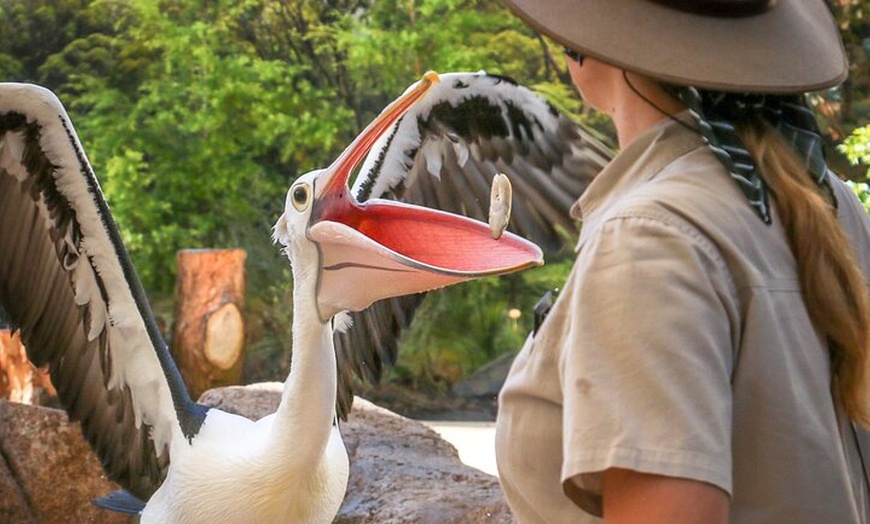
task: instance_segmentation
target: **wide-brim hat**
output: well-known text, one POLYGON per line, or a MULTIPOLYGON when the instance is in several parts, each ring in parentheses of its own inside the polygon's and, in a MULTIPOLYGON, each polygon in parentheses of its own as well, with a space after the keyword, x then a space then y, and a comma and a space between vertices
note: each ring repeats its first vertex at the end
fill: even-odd
POLYGON ((567 47, 624 69, 641 73, 671 83, 725 91, 773 93, 794 93, 818 90, 838 85, 847 77, 848 64, 836 23, 824 0, 503 0, 506 5, 533 28, 567 47))

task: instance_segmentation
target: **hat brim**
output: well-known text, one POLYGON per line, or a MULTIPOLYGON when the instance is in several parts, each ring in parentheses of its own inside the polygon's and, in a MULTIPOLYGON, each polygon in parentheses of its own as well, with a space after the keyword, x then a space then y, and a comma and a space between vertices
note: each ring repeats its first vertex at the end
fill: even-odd
POLYGON ((819 90, 840 84, 848 75, 848 63, 839 33, 830 11, 822 0, 780 0, 764 13, 747 17, 715 17, 689 13, 646 0, 504 0, 505 4, 533 28, 563 45, 626 70, 638 72, 671 83, 718 90, 771 93, 795 93, 819 90))

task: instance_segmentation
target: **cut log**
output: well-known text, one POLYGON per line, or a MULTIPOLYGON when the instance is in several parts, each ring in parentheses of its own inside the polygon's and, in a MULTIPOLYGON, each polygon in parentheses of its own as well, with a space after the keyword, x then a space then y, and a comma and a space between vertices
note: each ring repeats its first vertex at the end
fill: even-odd
POLYGON ((238 384, 242 376, 245 333, 242 311, 245 291, 245 265, 246 255, 245 250, 236 249, 232 250, 181 250, 177 256, 178 274, 176 286, 176 303, 172 345, 172 354, 193 397, 197 398, 201 393, 213 387, 238 384))

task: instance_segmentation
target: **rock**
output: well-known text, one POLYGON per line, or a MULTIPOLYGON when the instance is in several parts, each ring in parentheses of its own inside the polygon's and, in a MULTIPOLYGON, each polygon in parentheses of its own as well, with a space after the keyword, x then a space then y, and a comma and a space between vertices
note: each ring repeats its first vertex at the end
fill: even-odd
POLYGON ((0 522, 36 524, 35 516, 30 510, 24 493, 21 489, 12 473, 6 464, 5 460, 0 460, 0 500, 0 522))
POLYGON ((507 376, 516 354, 515 352, 509 352, 501 355, 480 368, 474 373, 465 379, 455 384, 452 389, 455 394, 468 397, 482 397, 497 396, 507 376))
MULTIPOLYGON (((349 420, 341 426, 351 466, 347 493, 335 524, 441 524, 512 523, 517 522, 509 511, 496 478, 461 463, 455 448, 421 423, 403 417, 356 397, 349 420)), ((276 410, 283 385, 278 382, 214 389, 206 392, 199 402, 256 419, 276 410)))
POLYGON ((26 523, 52 524, 57 523, 125 523, 128 519, 122 515, 105 512, 93 506, 90 501, 96 497, 105 495, 119 488, 104 477, 99 461, 83 438, 78 423, 70 423, 65 412, 53 409, 0 401, 0 509, 0 522, 11 524, 26 523))
POLYGON ((508 523, 515 522, 508 509, 496 478, 465 465, 460 461, 456 449, 432 430, 420 423, 400 416, 357 398, 349 420, 342 429, 351 464, 351 472, 346 496, 336 522, 345 524, 406 523, 456 524, 463 523, 508 523))
POLYGON ((198 402, 208 406, 215 407, 227 412, 241 415, 253 420, 257 420, 276 411, 279 404, 283 384, 278 382, 267 382, 241 386, 234 386, 222 387, 208 390, 199 398, 198 402))

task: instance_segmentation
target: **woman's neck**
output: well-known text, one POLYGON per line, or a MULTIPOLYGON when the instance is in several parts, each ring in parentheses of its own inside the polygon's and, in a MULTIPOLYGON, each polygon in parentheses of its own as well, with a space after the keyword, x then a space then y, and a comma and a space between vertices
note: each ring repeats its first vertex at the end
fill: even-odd
POLYGON ((613 103, 609 112, 617 131, 620 148, 625 148, 637 137, 663 120, 672 117, 685 109, 683 104, 664 89, 659 82, 648 77, 629 72, 622 72, 622 86, 614 92, 613 103))

